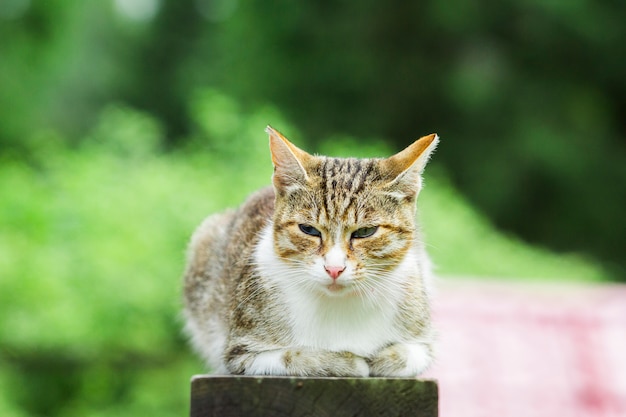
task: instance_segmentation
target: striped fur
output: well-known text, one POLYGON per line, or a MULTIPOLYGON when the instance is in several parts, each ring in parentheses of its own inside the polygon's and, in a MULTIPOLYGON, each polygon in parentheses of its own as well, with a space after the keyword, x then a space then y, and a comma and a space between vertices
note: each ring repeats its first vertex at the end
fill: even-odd
POLYGON ((185 311, 188 331, 194 346, 217 373, 336 376, 415 376, 424 370, 432 360, 432 331, 430 323, 429 291, 430 267, 415 219, 415 201, 421 188, 421 173, 438 140, 436 135, 426 136, 392 157, 381 159, 334 158, 311 155, 297 148, 279 133, 268 127, 272 160, 274 164, 273 187, 255 193, 236 211, 211 216, 201 225, 192 238, 185 277, 185 311))

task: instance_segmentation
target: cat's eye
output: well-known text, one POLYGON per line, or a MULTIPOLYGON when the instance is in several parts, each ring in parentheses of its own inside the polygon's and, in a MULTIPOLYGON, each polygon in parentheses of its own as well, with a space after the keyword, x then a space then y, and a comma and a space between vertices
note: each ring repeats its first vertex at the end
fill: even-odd
POLYGON ((371 227, 363 227, 358 229, 351 234, 351 238, 366 238, 372 236, 378 230, 378 226, 373 226, 371 227))
POLYGON ((299 229, 304 233, 308 235, 314 236, 318 237, 321 236, 321 232, 312 226, 304 224, 299 224, 299 229))

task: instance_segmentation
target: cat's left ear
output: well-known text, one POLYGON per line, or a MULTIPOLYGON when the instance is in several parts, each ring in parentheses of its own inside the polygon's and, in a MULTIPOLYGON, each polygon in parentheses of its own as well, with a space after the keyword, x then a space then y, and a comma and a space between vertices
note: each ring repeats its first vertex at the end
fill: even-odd
POLYGON ((432 153, 435 149, 439 141, 438 134, 432 134, 419 139, 402 151, 382 161, 382 165, 387 175, 392 180, 385 186, 392 189, 394 194, 400 193, 405 197, 413 198, 417 195, 421 187, 421 175, 432 153))
POLYGON ((274 166, 273 182, 277 191, 283 190, 289 187, 304 184, 308 179, 306 167, 308 166, 312 156, 306 152, 298 148, 285 138, 282 134, 268 125, 265 130, 269 134, 270 142, 270 148, 272 159, 274 166))

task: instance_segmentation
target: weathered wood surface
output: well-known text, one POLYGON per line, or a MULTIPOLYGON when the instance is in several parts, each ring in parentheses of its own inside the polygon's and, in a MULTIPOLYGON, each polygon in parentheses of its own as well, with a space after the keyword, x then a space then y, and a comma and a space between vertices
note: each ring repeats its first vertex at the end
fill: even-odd
POLYGON ((306 378, 219 376, 199 375, 192 378, 190 417, 207 417, 211 416, 230 417, 257 417, 264 416, 287 417, 322 416, 379 417, 405 416, 420 417, 436 417, 438 413, 438 386, 434 380, 422 380, 403 378, 306 378))

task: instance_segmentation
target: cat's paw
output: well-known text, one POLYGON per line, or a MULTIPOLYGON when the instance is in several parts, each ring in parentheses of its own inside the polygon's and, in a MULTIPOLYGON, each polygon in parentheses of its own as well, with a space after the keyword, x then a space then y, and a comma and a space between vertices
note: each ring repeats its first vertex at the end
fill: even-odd
POLYGON ((369 365, 364 358, 349 352, 337 352, 307 349, 282 349, 278 350, 262 352, 253 356, 243 373, 254 375, 280 375, 303 376, 367 377, 370 373, 369 365))
POLYGON ((339 357, 334 364, 331 364, 330 369, 332 372, 328 375, 337 376, 367 377, 370 375, 370 369, 366 359, 350 352, 338 352, 339 357))
POLYGON ((370 376, 401 377, 413 377, 417 376, 426 370, 432 361, 432 351, 429 345, 421 343, 408 344, 402 343, 390 345, 382 349, 368 360, 370 371, 370 376))
POLYGON ((283 354, 283 360, 290 374, 309 376, 358 377, 368 377, 370 372, 369 367, 365 359, 350 352, 340 352, 309 350, 289 350, 283 354))

